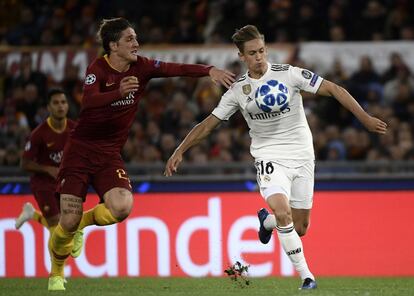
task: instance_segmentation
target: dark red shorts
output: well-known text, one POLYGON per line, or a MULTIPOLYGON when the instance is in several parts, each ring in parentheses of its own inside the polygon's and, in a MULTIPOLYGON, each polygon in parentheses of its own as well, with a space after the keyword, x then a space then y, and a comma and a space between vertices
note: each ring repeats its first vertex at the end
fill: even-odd
POLYGON ((84 145, 78 143, 70 142, 66 145, 63 155, 64 155, 60 168, 58 179, 58 185, 57 192, 61 194, 71 194, 85 199, 88 190, 88 186, 91 185, 102 200, 105 193, 115 187, 120 187, 131 191, 131 186, 129 177, 125 170, 124 163, 119 153, 102 153, 95 151, 84 145))
POLYGON ((60 200, 56 197, 54 188, 46 189, 42 189, 38 190, 32 187, 32 191, 36 201, 42 213, 45 218, 49 218, 58 215, 60 212, 60 200))

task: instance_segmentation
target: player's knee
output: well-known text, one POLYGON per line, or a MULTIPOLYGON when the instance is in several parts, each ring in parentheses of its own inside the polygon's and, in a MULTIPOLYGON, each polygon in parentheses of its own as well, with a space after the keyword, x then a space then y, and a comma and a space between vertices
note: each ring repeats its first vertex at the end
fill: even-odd
POLYGON ((132 193, 125 189, 115 188, 110 191, 106 197, 105 203, 114 218, 115 218, 119 221, 126 219, 129 215, 132 209, 133 205, 133 200, 132 193))
POLYGON ((124 206, 113 207, 115 208, 110 209, 111 213, 119 222, 125 220, 129 215, 132 209, 132 206, 126 205, 122 205, 124 206))
POLYGON ((132 198, 130 199, 126 198, 128 199, 121 199, 116 203, 112 203, 109 209, 110 209, 111 213, 118 221, 122 221, 128 217, 132 209, 132 198))
POLYGON ((67 231, 72 232, 77 230, 81 219, 81 216, 77 215, 62 215, 60 221, 60 223, 63 229, 67 231))
POLYGON ((277 223, 277 225, 284 226, 288 225, 288 224, 292 223, 292 216, 290 211, 288 210, 275 210, 274 213, 277 223))

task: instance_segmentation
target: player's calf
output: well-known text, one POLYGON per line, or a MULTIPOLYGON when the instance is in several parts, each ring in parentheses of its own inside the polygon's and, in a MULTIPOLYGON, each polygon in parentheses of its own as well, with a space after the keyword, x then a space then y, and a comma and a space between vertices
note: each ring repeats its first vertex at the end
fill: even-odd
POLYGON ((307 231, 308 228, 307 225, 301 224, 295 224, 295 229, 299 236, 301 237, 305 235, 307 231))

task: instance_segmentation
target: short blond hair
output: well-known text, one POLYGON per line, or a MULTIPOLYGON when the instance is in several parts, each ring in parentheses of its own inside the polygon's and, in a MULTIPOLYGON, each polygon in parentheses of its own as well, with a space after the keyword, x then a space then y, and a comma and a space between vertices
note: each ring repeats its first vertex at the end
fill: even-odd
POLYGON ((244 43, 255 39, 262 39, 264 42, 264 35, 260 33, 256 26, 252 25, 247 25, 239 29, 236 29, 236 31, 232 36, 232 40, 233 42, 237 47, 241 53, 243 53, 244 47, 244 43))

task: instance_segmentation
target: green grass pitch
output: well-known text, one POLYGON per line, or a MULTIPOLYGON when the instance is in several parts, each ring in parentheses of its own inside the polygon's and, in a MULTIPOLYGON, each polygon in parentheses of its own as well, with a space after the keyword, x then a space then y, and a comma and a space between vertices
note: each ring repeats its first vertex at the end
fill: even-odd
POLYGON ((310 295, 331 296, 350 295, 373 296, 386 296, 393 295, 397 296, 414 295, 414 277, 390 278, 352 278, 340 277, 332 278, 322 277, 317 279, 319 287, 315 290, 309 291, 302 291, 298 290, 300 283, 299 278, 250 278, 249 286, 242 282, 235 282, 227 278, 106 278, 95 279, 85 278, 69 278, 66 287, 66 291, 47 293, 47 278, 9 279, 0 278, 0 296, 17 296, 28 295, 32 296, 43 295, 74 295, 78 296, 135 295, 144 296, 149 295, 160 296, 164 295, 169 296, 187 295, 204 296, 217 296, 221 295, 230 296, 234 295, 241 296, 267 296, 272 295, 279 296, 310 295))

